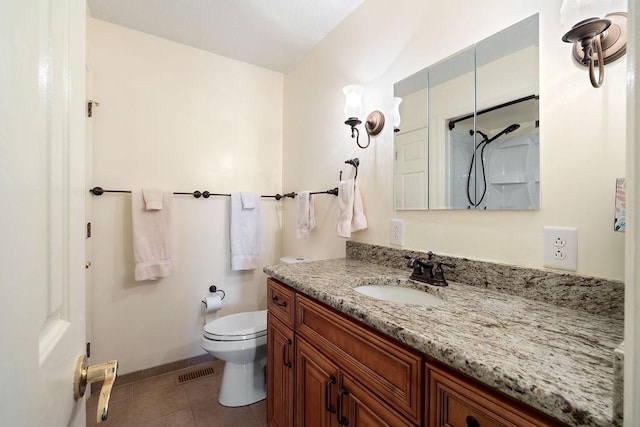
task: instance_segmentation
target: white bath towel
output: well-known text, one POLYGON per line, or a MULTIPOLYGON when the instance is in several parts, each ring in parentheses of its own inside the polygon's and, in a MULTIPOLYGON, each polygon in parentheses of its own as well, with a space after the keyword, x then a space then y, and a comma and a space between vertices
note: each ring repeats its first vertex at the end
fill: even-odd
POLYGON ((161 192, 162 210, 146 210, 144 198, 141 190, 132 190, 132 216, 135 269, 135 281, 154 280, 172 275, 173 270, 171 248, 171 236, 170 219, 172 195, 169 191, 161 192))
POLYGON ((231 193, 230 233, 231 261, 231 270, 250 270, 258 268, 261 240, 260 195, 252 193, 231 193), (251 208, 244 208, 244 206, 254 206, 251 208))
POLYGON ((315 213, 313 197, 310 193, 310 191, 302 191, 297 194, 298 199, 297 210, 297 217, 296 238, 303 238, 308 236, 311 230, 315 229, 316 225, 315 213))
POLYGON ((159 189, 142 188, 142 191, 144 199, 145 205, 145 210, 150 211, 157 210, 161 210, 163 206, 163 191, 159 189))
POLYGON ((358 187, 354 179, 350 179, 345 181, 340 181, 339 185, 338 202, 338 217, 336 229, 338 235, 347 238, 351 237, 351 233, 360 230, 367 228, 367 223, 364 211, 361 195, 358 187))

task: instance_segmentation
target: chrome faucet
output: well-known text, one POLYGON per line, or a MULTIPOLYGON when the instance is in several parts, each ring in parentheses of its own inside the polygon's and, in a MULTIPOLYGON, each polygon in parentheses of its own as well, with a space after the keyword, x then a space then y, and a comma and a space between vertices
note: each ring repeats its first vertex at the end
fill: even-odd
POLYGON ((430 250, 427 254, 428 258, 426 261, 418 257, 405 256, 406 259, 409 259, 407 266, 413 269, 410 279, 436 286, 447 286, 448 284, 444 276, 443 265, 454 269, 455 265, 433 260, 434 254, 430 250))

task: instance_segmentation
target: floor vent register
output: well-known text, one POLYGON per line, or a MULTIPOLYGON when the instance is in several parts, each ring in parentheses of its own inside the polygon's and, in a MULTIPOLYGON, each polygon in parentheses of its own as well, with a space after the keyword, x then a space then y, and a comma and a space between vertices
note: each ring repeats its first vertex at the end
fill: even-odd
POLYGON ((176 384, 183 384, 185 383, 214 375, 216 373, 212 367, 207 367, 203 368, 201 367, 199 368, 195 368, 185 372, 176 375, 176 384))

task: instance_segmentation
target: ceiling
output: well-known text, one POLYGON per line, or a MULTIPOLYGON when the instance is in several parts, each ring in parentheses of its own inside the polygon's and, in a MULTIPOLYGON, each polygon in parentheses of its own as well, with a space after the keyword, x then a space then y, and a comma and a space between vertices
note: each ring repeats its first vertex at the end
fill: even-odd
POLYGON ((92 17, 248 63, 284 73, 301 59, 330 31, 365 0, 86 0, 92 17))

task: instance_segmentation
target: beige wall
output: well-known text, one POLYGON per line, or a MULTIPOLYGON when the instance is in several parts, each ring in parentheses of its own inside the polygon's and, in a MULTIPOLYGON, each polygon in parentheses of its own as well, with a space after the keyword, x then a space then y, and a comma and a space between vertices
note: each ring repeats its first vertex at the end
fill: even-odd
MULTIPOLYGON (((93 117, 93 184, 112 189, 128 189, 148 186, 188 192, 196 190, 224 193, 248 190, 270 195, 281 192, 282 146, 283 74, 274 72, 93 19, 88 20, 89 65, 93 96, 100 104, 93 117)), ((216 283, 227 292, 223 308, 217 315, 265 308, 265 276, 261 268, 252 272, 231 272, 229 257, 229 197, 196 198, 176 195, 173 200, 174 275, 156 282, 134 282, 133 277, 133 257, 129 195, 106 194, 92 199, 93 238, 89 241, 93 250, 90 312, 92 328, 92 360, 119 359, 122 374, 202 354, 199 343, 204 321, 201 302, 210 284, 216 283)), ((262 201, 263 231, 261 265, 276 263, 281 251, 281 202, 270 200, 262 201)))
MULTIPOLYGON (((624 235, 612 231, 615 178, 624 176, 625 146, 625 85, 626 57, 607 66, 605 85, 599 89, 591 88, 585 69, 572 63, 569 46, 560 40, 567 29, 560 24, 560 2, 494 0, 479 2, 469 0, 435 1, 400 0, 396 2, 367 0, 285 76, 284 111, 283 183, 285 188, 323 189, 336 186, 339 170, 352 173, 343 160, 357 156, 362 160, 358 179, 366 207, 369 229, 353 235, 353 240, 384 245, 389 245, 389 219, 398 218, 405 220, 405 247, 479 259, 542 268, 542 226, 575 226, 579 228, 578 273, 623 280, 624 264, 624 235), (378 108, 387 114, 392 109, 393 83, 537 12, 540 16, 540 59, 541 209, 533 212, 477 212, 459 211, 397 212, 393 210, 392 154, 393 142, 392 126, 388 125, 367 150, 357 149, 344 122, 342 86, 356 83, 366 86, 363 101, 366 113, 378 108)), ((295 239, 295 205, 285 204, 283 210, 283 247, 285 253, 318 258, 338 257, 344 255, 344 240, 334 235, 336 199, 326 196, 315 199, 319 229, 307 239, 295 239)))
MULTIPOLYGON (((348 178, 353 170, 343 160, 358 156, 361 161, 359 177, 370 229, 352 235, 355 240, 388 246, 390 218, 405 219, 405 248, 542 268, 542 226, 547 225, 579 227, 578 273, 622 280, 624 235, 611 231, 615 177, 624 176, 626 58, 608 65, 604 88, 591 88, 585 70, 570 61, 570 47, 559 40, 566 29, 559 23, 559 2, 492 0, 484 2, 462 1, 368 0, 288 73, 280 74, 92 19, 88 23, 88 58, 94 98, 101 103, 91 123, 93 127, 93 185, 125 189, 153 186, 179 191, 204 190, 226 192, 246 190, 272 194, 279 191, 325 190, 336 186, 341 169, 348 178), (393 134, 390 122, 367 150, 357 149, 344 122, 342 86, 354 83, 365 85, 364 111, 379 109, 388 114, 392 108, 393 83, 535 13, 540 11, 541 210, 532 212, 473 212, 459 211, 397 212, 393 210, 393 134)), ((155 283, 133 281, 130 197, 110 194, 91 199, 94 230, 89 288, 94 360, 120 359, 122 374, 200 354, 199 341, 203 320, 200 301, 211 282, 222 286, 228 295, 224 309, 218 315, 264 307, 264 273, 238 273, 229 271, 228 238, 228 199, 197 200, 184 195, 174 199, 175 275, 155 283)), ((295 239, 295 202, 263 202, 263 264, 275 263, 281 254, 328 258, 344 256, 344 239, 335 236, 336 197, 316 196, 317 229, 306 239, 295 239)))

